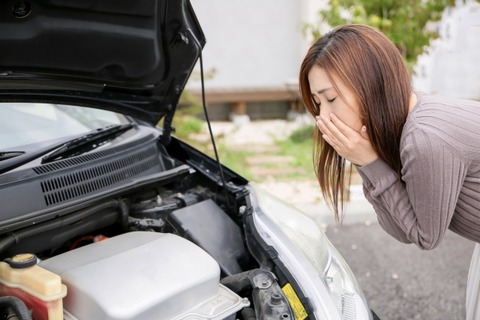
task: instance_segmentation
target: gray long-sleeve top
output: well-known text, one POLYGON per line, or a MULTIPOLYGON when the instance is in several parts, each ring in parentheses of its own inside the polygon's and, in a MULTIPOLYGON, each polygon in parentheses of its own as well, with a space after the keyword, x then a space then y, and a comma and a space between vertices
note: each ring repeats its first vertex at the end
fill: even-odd
POLYGON ((417 103, 409 114, 401 136, 401 146, 402 176, 400 180, 397 174, 383 161, 378 159, 372 163, 357 169, 363 180, 364 194, 376 211, 379 223, 388 233, 400 241, 407 243, 414 243, 422 249, 432 249, 439 245, 448 229, 476 242, 480 242, 480 102, 463 100, 417 93, 417 103))

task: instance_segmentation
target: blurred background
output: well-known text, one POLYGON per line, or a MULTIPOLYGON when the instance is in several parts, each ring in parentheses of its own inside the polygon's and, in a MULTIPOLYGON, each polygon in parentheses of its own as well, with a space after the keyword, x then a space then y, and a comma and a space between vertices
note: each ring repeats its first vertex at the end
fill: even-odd
MULTIPOLYGON (((411 246, 398 243, 383 232, 377 223, 375 214, 362 195, 361 180, 354 171, 350 197, 343 225, 336 225, 332 213, 323 201, 312 167, 312 135, 315 127, 312 117, 306 114, 299 95, 297 78, 300 64, 311 43, 334 26, 347 23, 369 24, 381 30, 396 44, 411 72, 413 85, 416 90, 444 95, 480 100, 480 2, 473 0, 261 0, 191 0, 208 42, 203 51, 203 62, 206 106, 221 162, 304 212, 323 228, 332 242, 349 263, 365 293, 367 300, 383 319, 465 319, 465 285, 473 243, 450 233, 439 248, 427 253, 411 246)), ((213 150, 202 106, 200 68, 198 64, 188 83, 175 118, 176 135, 212 156, 213 150)))

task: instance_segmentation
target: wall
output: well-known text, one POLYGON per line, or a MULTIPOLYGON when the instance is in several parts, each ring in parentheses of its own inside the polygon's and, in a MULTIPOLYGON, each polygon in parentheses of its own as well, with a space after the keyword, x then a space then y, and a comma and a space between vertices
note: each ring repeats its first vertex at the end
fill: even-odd
POLYGON ((478 64, 480 56, 480 4, 474 1, 458 2, 456 7, 445 11, 442 21, 438 26, 440 38, 433 42, 429 53, 419 57, 413 82, 415 88, 427 92, 437 93, 443 95, 480 100, 480 68, 478 64))
MULTIPOLYGON (((309 40, 304 37, 302 30, 305 23, 313 19, 321 6, 325 5, 328 0, 228 0, 191 0, 199 21, 206 36, 207 43, 203 51, 207 103, 210 109, 215 109, 215 115, 233 114, 227 109, 234 109, 233 113, 243 110, 254 118, 288 116, 289 106, 295 98, 295 92, 298 87, 297 81, 300 64, 309 45, 309 40), (243 101, 234 101, 225 97, 237 96, 243 92, 246 98, 243 107, 237 108, 243 101), (252 94, 261 98, 250 97, 252 94)), ((198 96, 200 90, 199 67, 198 64, 186 88, 198 96)))
MULTIPOLYGON (((297 76, 300 59, 302 58, 302 43, 299 1, 293 0, 228 0, 192 0, 192 4, 208 41, 203 52, 205 72, 215 70, 214 77, 205 81, 208 86, 214 88, 276 87, 284 86, 288 80, 297 76)), ((190 88, 196 88, 200 85, 198 80, 189 82, 190 88)))

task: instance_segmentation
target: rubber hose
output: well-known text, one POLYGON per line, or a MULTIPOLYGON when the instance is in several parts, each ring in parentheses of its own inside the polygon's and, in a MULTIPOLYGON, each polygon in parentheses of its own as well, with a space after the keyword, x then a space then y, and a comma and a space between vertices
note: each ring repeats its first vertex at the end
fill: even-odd
POLYGON ((13 296, 3 296, 1 297, 0 298, 0 308, 9 308, 13 310, 17 317, 21 320, 32 320, 32 318, 30 312, 24 302, 18 298, 13 296))

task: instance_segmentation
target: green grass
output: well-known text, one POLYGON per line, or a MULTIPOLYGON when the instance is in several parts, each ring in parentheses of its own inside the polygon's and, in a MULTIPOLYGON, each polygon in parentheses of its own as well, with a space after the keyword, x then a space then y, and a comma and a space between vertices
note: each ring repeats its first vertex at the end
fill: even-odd
POLYGON ((175 135, 180 138, 184 139, 188 138, 190 134, 194 133, 198 133, 202 132, 203 126, 203 122, 200 120, 194 117, 190 116, 186 116, 181 118, 183 119, 177 123, 174 123, 175 131, 175 135))
POLYGON ((313 157, 313 143, 312 138, 313 128, 307 127, 304 129, 300 129, 292 133, 290 137, 285 140, 277 141, 277 144, 280 148, 278 155, 290 156, 294 159, 288 164, 294 168, 299 168, 304 169, 302 174, 300 172, 287 175, 285 178, 298 180, 315 179, 313 168, 312 155, 313 157))
MULTIPOLYGON (((274 178, 278 180, 309 180, 316 179, 313 171, 312 158, 312 152, 313 144, 312 137, 314 126, 307 126, 294 131, 287 139, 276 141, 274 151, 268 151, 260 153, 257 151, 248 150, 248 147, 241 149, 236 148, 234 149, 227 147, 224 141, 225 137, 223 136, 216 137, 216 145, 220 160, 224 165, 251 181, 261 182, 262 176, 252 173, 252 169, 247 162, 247 158, 258 155, 286 157, 292 159, 287 162, 270 162, 259 165, 260 169, 285 168, 285 172, 276 174, 274 178)), ((205 127, 202 121, 190 116, 185 116, 177 120, 175 135, 201 151, 214 158, 213 148, 211 142, 200 142, 191 138, 190 134, 195 133, 199 133, 205 127)))
POLYGON ((222 164, 223 164, 232 170, 238 173, 242 176, 248 180, 252 181, 257 180, 251 172, 246 160, 246 158, 253 155, 254 153, 250 151, 246 150, 233 150, 228 148, 223 144, 217 145, 219 157, 222 164))

